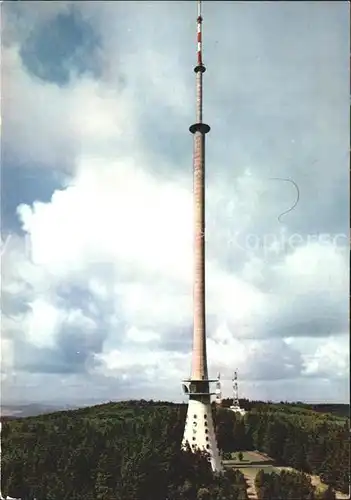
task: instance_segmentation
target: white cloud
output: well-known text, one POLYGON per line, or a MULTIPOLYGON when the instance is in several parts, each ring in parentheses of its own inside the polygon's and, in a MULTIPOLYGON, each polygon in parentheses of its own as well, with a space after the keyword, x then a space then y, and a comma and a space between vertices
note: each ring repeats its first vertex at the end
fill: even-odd
POLYGON ((54 83, 44 83, 29 75, 25 70, 19 56, 19 47, 13 45, 3 50, 2 59, 2 69, 3 73, 2 86, 2 93, 7 97, 2 99, 2 114, 5 120, 6 126, 3 130, 2 139, 6 153, 17 160, 21 164, 40 164, 49 167, 58 166, 66 160, 66 155, 73 152, 73 146, 71 130, 65 90, 60 89, 54 83))
POLYGON ((61 325, 62 317, 60 319, 60 311, 53 306, 40 299, 35 299, 29 306, 31 310, 25 319, 27 320, 23 326, 26 332, 29 342, 39 346, 43 346, 52 347, 55 343, 55 335, 58 327, 61 325))
POLYGON ((9 339, 1 338, 1 374, 2 380, 6 380, 11 373, 13 368, 14 362, 13 342, 9 339))
MULTIPOLYGON (((97 372, 101 372, 105 375, 110 376, 122 377, 127 373, 129 378, 135 382, 139 377, 139 384, 146 383, 154 388, 155 391, 160 391, 167 398, 166 394, 162 390, 162 385, 166 382, 170 381, 176 384, 176 389, 180 388, 180 380, 185 377, 186 373, 181 369, 186 367, 187 355, 172 352, 138 351, 130 350, 128 354, 117 350, 112 350, 107 353, 102 353, 96 356, 97 361, 101 363, 96 369, 97 372)), ((179 390, 172 390, 174 396, 179 390)))
MULTIPOLYGON (((180 39, 193 33, 184 26, 180 4, 172 4, 180 44, 159 43, 169 38, 166 22, 159 31, 149 28, 144 16, 156 14, 156 4, 136 16, 126 7, 92 3, 81 11, 102 36, 100 51, 101 75, 97 78, 74 75, 66 87, 44 82, 26 72, 19 56, 19 40, 5 48, 3 57, 6 128, 3 148, 20 164, 67 170, 71 173, 61 190, 54 191, 49 202, 19 203, 17 213, 25 236, 14 236, 4 250, 2 288, 5 299, 4 342, 15 354, 7 370, 18 371, 18 384, 24 384, 20 372, 36 365, 36 356, 46 356, 50 349, 60 357, 63 373, 71 362, 83 366, 75 355, 86 356, 85 373, 92 392, 101 393, 101 384, 115 394, 106 380, 119 380, 121 393, 127 393, 123 380, 135 388, 149 386, 149 397, 179 397, 180 380, 190 372, 192 308, 192 240, 191 137, 189 133, 187 167, 179 157, 171 123, 184 123, 184 135, 192 109, 193 94, 187 82, 194 84, 191 68, 185 69, 180 39), (130 45, 123 48, 114 8, 119 9, 128 30, 133 19, 130 45), (151 117, 158 126, 151 132, 156 143, 145 141, 143 128, 151 117), (23 343, 30 347, 26 353, 27 368, 21 365, 23 343), (158 137, 168 131, 169 143, 157 143, 158 137), (139 37, 141 21, 146 31, 139 37), (168 151, 165 160, 160 146, 168 151)), ((212 376, 219 370, 229 379, 234 368, 239 367, 244 387, 252 397, 260 397, 259 379, 271 381, 266 397, 274 398, 276 380, 282 380, 295 396, 303 378, 316 381, 314 389, 306 383, 305 398, 325 393, 324 377, 347 379, 346 344, 348 269, 347 254, 338 241, 333 245, 307 238, 311 228, 305 225, 317 209, 331 217, 332 209, 309 201, 319 186, 334 186, 341 175, 341 167, 332 169, 319 165, 308 171, 300 208, 288 215, 282 226, 276 220, 282 205, 284 211, 288 195, 281 185, 270 186, 265 175, 280 168, 280 140, 291 143, 288 122, 273 130, 273 137, 286 127, 283 137, 278 136, 268 158, 246 152, 253 144, 242 142, 258 135, 257 129, 247 132, 246 111, 239 116, 244 132, 239 136, 241 125, 231 123, 227 115, 247 99, 245 82, 229 74, 225 59, 226 77, 214 68, 206 74, 206 101, 215 126, 210 141, 207 195, 207 275, 208 353, 212 376), (298 246, 280 239, 298 231, 301 236, 298 246), (217 75, 224 87, 219 94, 214 92, 217 75), (304 335, 312 339, 312 348, 298 338, 304 335), (228 102, 234 81, 236 101, 228 102), (228 160, 235 157, 235 169, 229 168, 228 160)), ((59 381, 50 375, 50 383, 61 391, 67 385, 71 398, 85 380, 75 373, 59 381)), ((276 107, 282 87, 277 86, 263 107, 272 106, 268 118, 282 113, 276 107)), ((32 392, 39 394, 41 364, 37 360, 38 372, 28 375, 32 392)), ((252 77, 250 81, 253 110, 263 99, 252 77)), ((217 48, 209 46, 209 59, 214 61, 217 48)), ((216 12, 213 17, 212 34, 218 29, 216 12)), ((299 124, 307 108, 299 105, 299 124)), ((254 72, 254 68, 241 62, 242 70, 254 72)), ((290 96, 294 95, 294 81, 289 79, 290 96)), ((308 159, 311 153, 308 144, 304 150, 308 159)), ((169 19, 162 8, 157 15, 169 19)), ((231 38, 224 53, 234 46, 231 38)), ((46 22, 49 11, 37 22, 46 22)), ((316 142, 328 142, 324 136, 316 142)), ((309 96, 306 106, 312 106, 309 96)))
POLYGON ((6 119, 6 126, 3 136, 3 143, 7 153, 20 164, 31 166, 35 165, 50 168, 62 169, 71 172, 75 170, 76 161, 83 155, 94 157, 99 156, 100 151, 114 150, 123 136, 123 147, 133 147, 135 124, 133 120, 135 114, 133 97, 128 90, 118 94, 88 76, 73 77, 68 87, 60 87, 54 83, 42 81, 26 72, 20 57, 18 44, 4 49, 2 58, 3 72, 3 92, 6 97, 3 101, 2 112, 6 119))
POLYGON ((330 378, 339 377, 343 378, 347 376, 349 372, 349 354, 348 349, 345 349, 345 343, 336 338, 330 337, 326 341, 322 341, 315 349, 312 355, 305 355, 306 362, 305 373, 308 375, 318 376, 323 376, 326 378, 330 378))
POLYGON ((318 288, 328 290, 331 294, 347 288, 348 281, 348 277, 345 273, 345 264, 346 248, 339 248, 331 243, 325 244, 316 242, 309 243, 296 249, 295 252, 287 256, 285 263, 285 267, 281 269, 280 276, 289 281, 297 293, 307 293, 318 288))
POLYGON ((127 339, 137 343, 147 343, 154 340, 159 340, 160 336, 154 332, 145 330, 141 330, 134 327, 131 327, 126 333, 126 337, 127 339))

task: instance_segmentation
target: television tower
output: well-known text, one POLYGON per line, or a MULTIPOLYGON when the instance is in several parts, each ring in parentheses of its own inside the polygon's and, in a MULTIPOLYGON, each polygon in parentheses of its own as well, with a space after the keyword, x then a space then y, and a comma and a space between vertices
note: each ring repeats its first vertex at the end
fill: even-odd
POLYGON ((217 445, 212 416, 211 399, 210 382, 217 382, 217 380, 209 380, 208 375, 206 345, 205 300, 205 164, 205 135, 210 131, 210 127, 203 122, 203 74, 206 70, 202 58, 202 25, 201 0, 198 0, 197 31, 197 64, 194 69, 196 76, 196 122, 188 128, 194 137, 193 162, 194 246, 193 306, 194 310, 192 361, 191 378, 182 382, 188 382, 188 386, 183 384, 184 391, 189 397, 188 409, 182 444, 184 448, 188 443, 193 451, 204 450, 209 454, 209 460, 214 471, 221 471, 222 467, 217 445))

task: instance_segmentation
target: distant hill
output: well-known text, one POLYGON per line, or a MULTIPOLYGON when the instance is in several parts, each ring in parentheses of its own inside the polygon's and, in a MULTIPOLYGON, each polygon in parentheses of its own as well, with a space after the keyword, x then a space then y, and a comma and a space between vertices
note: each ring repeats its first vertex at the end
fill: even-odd
POLYGON ((18 418, 22 418, 60 411, 65 410, 78 408, 78 406, 68 405, 54 405, 31 403, 33 404, 15 405, 1 405, 0 410, 0 417, 2 421, 7 420, 18 418))
MULTIPOLYGON (((323 403, 317 404, 298 402, 282 402, 276 403, 264 401, 250 401, 246 399, 240 399, 240 403, 241 407, 248 411, 257 408, 265 407, 277 410, 282 409, 286 411, 304 413, 315 412, 329 414, 343 419, 350 418, 350 405, 346 404, 339 404, 323 403)), ((1 405, 0 417, 2 421, 28 417, 60 411, 75 410, 82 412, 90 412, 89 408, 103 408, 107 403, 102 403, 91 406, 85 405, 45 404, 33 403, 31 404, 1 405)), ((137 406, 138 407, 145 405, 150 406, 181 406, 183 405, 167 401, 158 401, 132 400, 127 402, 117 401, 114 404, 118 403, 119 407, 125 404, 129 407, 137 406)), ((223 399, 222 406, 229 407, 232 403, 232 399, 223 399)))
POLYGON ((304 407, 307 407, 315 412, 328 413, 341 417, 350 418, 350 405, 346 404, 305 404, 304 407))

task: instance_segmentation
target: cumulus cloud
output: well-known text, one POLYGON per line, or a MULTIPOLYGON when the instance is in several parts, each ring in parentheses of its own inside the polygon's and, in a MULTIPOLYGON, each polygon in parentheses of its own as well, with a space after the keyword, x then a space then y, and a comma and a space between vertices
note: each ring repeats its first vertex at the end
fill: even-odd
MULTIPOLYGON (((2 281, 3 339, 6 362, 2 363, 4 399, 51 399, 51 394, 42 384, 45 379, 57 393, 57 399, 82 400, 81 389, 86 386, 86 399, 103 398, 144 397, 180 399, 180 379, 189 375, 192 326, 192 212, 191 137, 186 130, 192 120, 193 78, 188 48, 192 46, 193 25, 182 21, 192 10, 189 5, 171 4, 175 23, 180 29, 172 46, 164 22, 168 17, 164 5, 143 4, 138 11, 121 4, 85 4, 79 7, 80 22, 89 23, 99 43, 91 55, 98 61, 99 75, 72 70, 70 80, 64 84, 30 73, 21 49, 28 41, 19 28, 30 13, 24 8, 15 18, 10 6, 6 15, 16 23, 7 34, 4 56, 4 156, 6 169, 20 163, 40 178, 39 167, 68 173, 60 187, 53 190, 49 202, 36 197, 30 201, 18 200, 16 216, 22 230, 2 246, 2 281)), ((296 79, 286 82, 290 69, 283 65, 278 75, 283 55, 273 49, 280 27, 269 37, 270 22, 267 9, 263 11, 264 28, 257 39, 255 12, 249 7, 223 5, 222 14, 208 2, 208 67, 205 102, 212 130, 208 137, 207 218, 207 325, 210 374, 221 371, 225 380, 238 366, 247 397, 277 399, 347 398, 347 376, 348 284, 347 219, 343 216, 347 170, 338 152, 343 145, 344 114, 336 93, 343 86, 336 70, 328 88, 320 84, 318 96, 310 94, 315 75, 308 69, 312 59, 319 72, 322 32, 308 30, 296 6, 287 27, 285 46, 293 55, 298 28, 308 48, 304 57, 292 60, 296 79), (240 58, 237 53, 247 35, 239 28, 241 44, 224 34, 224 54, 220 58, 217 46, 229 8, 235 10, 255 36, 240 58), (299 178, 302 203, 280 223, 276 220, 295 195, 288 187, 268 179, 280 169, 299 178), (303 138, 298 132, 309 112, 319 113, 316 127, 303 138), (306 172, 288 159, 296 153, 299 165, 307 164, 318 149, 319 161, 306 172), (244 81, 225 61, 230 46, 237 64, 246 76, 244 81), (272 62, 252 63, 262 57, 260 41, 272 51, 272 62), (254 123, 267 111, 267 126, 259 131, 254 123), (253 77, 263 68, 268 71, 261 87, 253 77), (255 137, 263 135, 263 151, 253 147, 255 137), (319 121, 323 113, 336 128, 331 129, 319 121), (290 102, 279 110, 287 86, 290 102), (248 106, 235 113, 240 95, 248 106), (323 158, 336 159, 333 170, 323 158), (326 102, 333 95, 333 108, 326 102), (320 203, 314 193, 320 190, 320 203)), ((305 14, 333 33, 341 7, 332 7, 335 17, 299 3, 305 14)), ((36 5, 38 29, 61 12, 36 5)), ((337 58, 338 43, 332 40, 327 52, 337 58)), ((284 15, 284 7, 274 7, 276 22, 284 15)), ((72 4, 65 4, 65 12, 72 12, 72 4)))

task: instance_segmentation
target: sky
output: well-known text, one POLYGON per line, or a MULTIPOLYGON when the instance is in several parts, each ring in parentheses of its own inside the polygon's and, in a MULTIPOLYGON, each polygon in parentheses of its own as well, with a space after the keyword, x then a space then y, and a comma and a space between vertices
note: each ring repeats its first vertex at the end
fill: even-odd
MULTIPOLYGON (((196 1, 63 2, 2 2, 2 142, 1 211, 2 297, 1 376, 3 404, 37 402, 77 404, 132 398, 185 400, 180 381, 190 375, 192 332, 192 138, 188 128, 195 120, 196 1)), ((232 372, 238 368, 240 397, 273 401, 349 402, 349 225, 349 19, 347 2, 205 2, 203 6, 204 118, 212 128, 206 139, 206 293, 209 376, 222 375, 224 397, 230 397, 232 372), (279 217, 293 206, 298 195, 293 183, 275 178, 293 180, 299 191, 299 202, 293 210, 279 217)))

